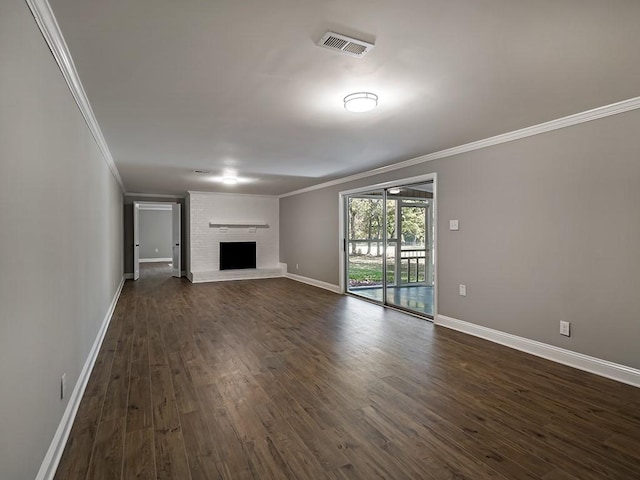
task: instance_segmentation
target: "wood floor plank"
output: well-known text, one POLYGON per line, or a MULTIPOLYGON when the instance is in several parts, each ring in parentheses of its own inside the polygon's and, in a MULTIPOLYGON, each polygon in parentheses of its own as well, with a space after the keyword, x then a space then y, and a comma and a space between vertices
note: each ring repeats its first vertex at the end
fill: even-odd
POLYGON ((54 478, 54 480, 62 480, 70 478, 84 479, 88 470, 99 421, 103 401, 103 397, 97 396, 85 396, 82 400, 64 452, 54 478))
POLYGON ((220 457, 216 454, 206 417, 200 412, 196 410, 180 414, 184 441, 189 463, 192 480, 206 480, 212 478, 222 478, 218 470, 218 462, 220 457))
POLYGON ((640 390, 434 325, 401 313, 285 279, 256 280, 193 285, 183 279, 163 277, 158 273, 126 283, 100 351, 55 478, 60 480, 125 478, 195 480, 343 479, 506 480, 638 480, 640 472, 640 390))
POLYGON ((231 478, 227 475, 228 471, 237 473, 250 471, 243 444, 236 429, 233 424, 218 390, 214 384, 197 389, 201 407, 201 412, 206 418, 212 440, 213 449, 215 458, 221 463, 218 467, 224 478, 231 478))
POLYGON ((178 479, 191 480, 191 474, 185 449, 184 442, 181 430, 179 428, 175 430, 156 430, 154 435, 155 441, 155 460, 157 480, 169 480, 178 479))
POLYGON ((107 480, 117 478, 121 478, 122 472, 125 435, 125 417, 112 417, 110 418, 102 418, 100 422, 98 434, 96 439, 91 457, 91 461, 86 478, 89 480, 107 480))
POLYGON ((174 395, 176 399, 176 404, 180 413, 183 414, 196 411, 198 408, 198 402, 196 389, 188 369, 184 361, 180 352, 169 352, 168 357, 169 367, 171 372, 174 395))
POLYGON ((152 480, 156 478, 154 435, 153 429, 149 427, 126 433, 123 466, 122 478, 129 480, 137 479, 144 480, 152 480))
POLYGON ((126 427, 128 432, 149 428, 153 428, 153 414, 151 392, 151 380, 150 376, 144 376, 142 377, 132 377, 129 386, 129 395, 127 417, 126 427))
POLYGON ((152 396, 153 414, 153 423, 155 431, 160 431, 167 432, 180 430, 180 420, 171 377, 171 373, 168 366, 156 366, 151 367, 152 396))

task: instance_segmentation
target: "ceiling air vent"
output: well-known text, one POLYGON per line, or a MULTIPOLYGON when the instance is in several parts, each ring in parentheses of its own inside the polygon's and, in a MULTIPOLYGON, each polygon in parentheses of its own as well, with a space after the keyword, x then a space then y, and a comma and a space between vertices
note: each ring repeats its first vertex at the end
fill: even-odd
POLYGON ((319 46, 340 52, 352 56, 359 58, 363 57, 367 53, 375 46, 373 44, 333 32, 327 32, 320 40, 318 43, 319 46))
POLYGON ((206 170, 200 170, 198 169, 193 171, 196 174, 209 174, 213 172, 206 170))

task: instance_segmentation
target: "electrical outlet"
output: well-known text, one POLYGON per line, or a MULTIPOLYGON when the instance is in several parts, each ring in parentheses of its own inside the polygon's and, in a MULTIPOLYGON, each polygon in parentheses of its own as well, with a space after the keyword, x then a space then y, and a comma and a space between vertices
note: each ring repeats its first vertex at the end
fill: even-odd
POLYGON ((459 220, 450 220, 449 222, 449 226, 450 230, 454 231, 458 231, 459 229, 459 220))
POLYGON ((60 398, 63 399, 66 397, 66 373, 65 373, 61 376, 60 389, 60 398))
POLYGON ((564 321, 560 321, 560 334, 569 337, 570 335, 570 322, 564 321))
POLYGON ((459 286, 459 295, 461 296, 465 296, 467 295, 466 286, 467 285, 461 284, 459 286))
POLYGON ((296 270, 300 269, 299 268, 299 266, 297 263, 296 265, 296 270))

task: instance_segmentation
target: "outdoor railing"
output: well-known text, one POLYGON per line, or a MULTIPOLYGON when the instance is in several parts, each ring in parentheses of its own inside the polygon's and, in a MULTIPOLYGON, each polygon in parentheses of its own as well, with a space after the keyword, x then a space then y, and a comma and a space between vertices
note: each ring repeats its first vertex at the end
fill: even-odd
MULTIPOLYGON (((382 285, 382 242, 378 239, 349 239, 346 244, 349 257, 349 284, 353 287, 361 287, 382 285)), ((390 285, 408 285, 425 284, 429 271, 427 263, 427 247, 419 247, 403 246, 400 251, 399 268, 396 272, 395 264, 396 258, 396 250, 395 241, 391 240, 387 248, 387 278, 390 285), (395 279, 398 272, 399 278, 395 279)))
POLYGON ((406 263, 407 267, 407 282, 402 281, 400 283, 406 284, 415 283, 422 283, 426 281, 426 266, 427 252, 426 247, 422 249, 401 249, 400 261, 401 271, 404 264, 406 263), (421 262, 423 267, 421 272, 420 266, 421 262), (412 269, 412 265, 416 266, 412 269), (412 274, 414 279, 416 280, 412 280, 412 274))

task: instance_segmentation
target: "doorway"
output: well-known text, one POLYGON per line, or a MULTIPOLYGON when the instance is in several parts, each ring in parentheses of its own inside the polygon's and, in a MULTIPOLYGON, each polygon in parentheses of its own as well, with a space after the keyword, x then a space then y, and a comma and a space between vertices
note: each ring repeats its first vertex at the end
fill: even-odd
POLYGON ((341 232, 343 236, 342 249, 343 291, 361 298, 408 311, 432 319, 436 312, 435 211, 435 174, 388 184, 375 188, 344 192, 340 195, 344 219, 341 232))
POLYGON ((181 214, 180 204, 164 202, 133 202, 133 220, 134 226, 133 230, 134 272, 133 279, 138 280, 140 276, 147 277, 169 276, 177 277, 181 276, 180 218, 181 214))

